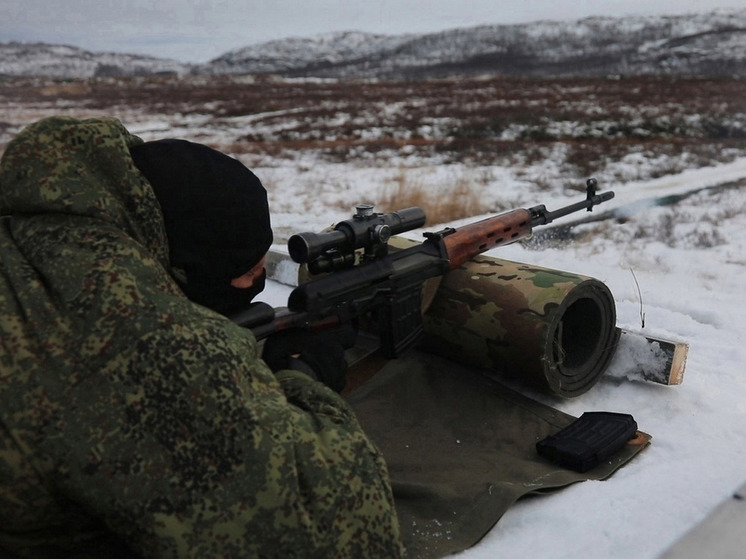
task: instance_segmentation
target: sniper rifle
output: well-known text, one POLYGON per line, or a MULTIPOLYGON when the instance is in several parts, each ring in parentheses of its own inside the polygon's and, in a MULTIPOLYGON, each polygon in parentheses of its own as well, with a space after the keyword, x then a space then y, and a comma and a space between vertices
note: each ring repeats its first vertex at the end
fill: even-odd
POLYGON ((256 303, 230 319, 238 324, 251 329, 257 339, 263 339, 277 332, 292 328, 322 328, 351 322, 368 314, 377 328, 383 353, 386 358, 395 358, 418 342, 423 333, 422 306, 422 292, 425 279, 440 276, 491 249, 509 244, 530 236, 534 227, 548 224, 556 219, 584 209, 591 212, 593 207, 614 197, 613 191, 597 194, 597 181, 591 178, 587 182, 586 199, 554 211, 548 211, 544 205, 512 210, 456 229, 450 227, 434 233, 424 233, 425 239, 421 244, 389 254, 387 242, 391 236, 424 226, 425 214, 421 208, 413 207, 385 214, 374 213, 372 205, 360 205, 351 219, 340 222, 331 231, 320 233, 302 233, 291 236, 288 243, 290 257, 297 263, 306 264, 312 274, 326 274, 300 285, 291 292, 286 308, 276 310, 264 303, 256 303))

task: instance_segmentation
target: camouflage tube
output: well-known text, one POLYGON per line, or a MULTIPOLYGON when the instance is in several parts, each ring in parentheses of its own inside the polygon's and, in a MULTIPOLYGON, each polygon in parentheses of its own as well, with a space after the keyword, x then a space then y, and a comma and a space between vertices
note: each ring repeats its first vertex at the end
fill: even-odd
POLYGON ((425 314, 425 349, 466 364, 489 368, 527 382, 542 390, 565 397, 578 396, 591 388, 609 364, 619 338, 614 300, 610 291, 603 283, 595 279, 566 272, 484 256, 479 256, 460 268, 451 271, 444 276, 425 314))

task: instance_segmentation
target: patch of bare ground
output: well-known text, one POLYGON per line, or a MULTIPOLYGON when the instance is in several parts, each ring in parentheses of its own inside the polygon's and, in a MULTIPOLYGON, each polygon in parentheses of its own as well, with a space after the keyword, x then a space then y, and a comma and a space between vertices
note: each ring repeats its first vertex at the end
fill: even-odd
MULTIPOLYGON (((0 81, 0 103, 17 108, 14 113, 21 121, 23 106, 34 112, 141 114, 185 119, 191 115, 220 120, 251 116, 251 124, 231 141, 232 150, 276 155, 310 149, 329 159, 342 160, 404 149, 427 157, 437 154, 446 159, 486 163, 536 157, 536 148, 557 141, 566 144, 567 162, 582 171, 630 153, 691 152, 706 162, 746 151, 746 99, 743 80, 660 77, 583 78, 579 79, 473 78, 420 81, 302 81, 255 77, 218 76, 177 78, 165 77, 63 81, 35 79, 7 79, 0 81)), ((5 122, 1 126, 19 125, 23 122, 5 122)))

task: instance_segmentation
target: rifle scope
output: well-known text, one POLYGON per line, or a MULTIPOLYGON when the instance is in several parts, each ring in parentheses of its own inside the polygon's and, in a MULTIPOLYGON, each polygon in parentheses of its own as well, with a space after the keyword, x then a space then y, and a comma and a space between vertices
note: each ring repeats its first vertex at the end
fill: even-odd
POLYGON ((333 254, 350 255, 357 249, 364 249, 368 252, 375 251, 377 247, 386 244, 390 236, 421 227, 425 224, 426 218, 424 211, 418 207, 412 207, 385 214, 373 213, 373 205, 361 204, 356 207, 356 212, 351 219, 339 222, 332 231, 320 233, 307 232, 293 235, 288 242, 289 253, 294 262, 302 264, 311 262, 322 256, 333 254))

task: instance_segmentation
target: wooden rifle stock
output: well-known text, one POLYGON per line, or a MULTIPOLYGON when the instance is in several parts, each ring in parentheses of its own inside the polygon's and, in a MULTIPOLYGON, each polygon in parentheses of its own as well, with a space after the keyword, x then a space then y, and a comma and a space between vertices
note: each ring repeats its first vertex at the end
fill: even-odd
POLYGON ((444 234, 442 238, 451 269, 457 268, 474 257, 487 251, 514 242, 530 235, 532 230, 529 211, 525 209, 517 209, 476 222, 444 234))

